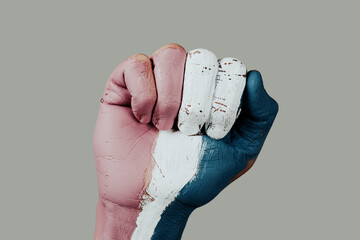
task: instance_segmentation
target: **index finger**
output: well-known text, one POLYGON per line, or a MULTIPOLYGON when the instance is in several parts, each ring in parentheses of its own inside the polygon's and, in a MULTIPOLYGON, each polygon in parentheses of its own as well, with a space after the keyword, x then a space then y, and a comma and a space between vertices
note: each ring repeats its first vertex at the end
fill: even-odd
POLYGON ((151 57, 154 67, 153 71, 156 84, 157 94, 157 101, 154 110, 152 120, 154 126, 161 130, 168 130, 172 128, 180 106, 185 62, 186 58, 186 52, 184 48, 177 44, 167 44, 153 53, 151 57))

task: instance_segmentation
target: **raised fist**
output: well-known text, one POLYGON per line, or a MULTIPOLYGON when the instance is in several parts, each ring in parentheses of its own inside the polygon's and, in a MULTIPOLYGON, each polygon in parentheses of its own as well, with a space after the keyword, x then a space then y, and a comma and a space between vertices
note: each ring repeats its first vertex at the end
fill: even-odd
POLYGON ((278 111, 278 105, 265 91, 260 73, 256 71, 247 72, 245 67, 237 58, 225 58, 218 60, 212 52, 204 49, 196 49, 188 53, 178 44, 169 44, 154 52, 150 58, 142 54, 136 54, 118 65, 109 78, 102 98, 94 135, 94 150, 98 178, 99 198, 95 235, 95 240, 126 239, 144 240, 151 239, 180 239, 187 220, 193 210, 209 202, 215 197, 230 183, 250 169, 259 153, 278 111))

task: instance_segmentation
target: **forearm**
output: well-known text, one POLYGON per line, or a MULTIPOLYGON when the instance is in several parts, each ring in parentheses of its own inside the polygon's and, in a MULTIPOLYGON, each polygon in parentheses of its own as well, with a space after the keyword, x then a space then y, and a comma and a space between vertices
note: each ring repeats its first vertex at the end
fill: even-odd
MULTIPOLYGON (((149 224, 149 225, 142 223, 137 226, 136 223, 138 217, 141 211, 137 209, 124 207, 105 201, 99 201, 97 206, 95 235, 94 240, 110 240, 114 239, 121 240, 148 240, 144 239, 144 235, 148 236, 150 235, 145 233, 151 231, 151 235, 149 239, 156 240, 180 240, 188 219, 194 208, 187 207, 177 201, 172 202, 161 215, 159 220, 158 220, 154 229, 150 226, 155 223, 149 224), (136 234, 132 234, 136 231, 136 234)), ((153 221, 155 219, 149 219, 149 221, 153 221)))

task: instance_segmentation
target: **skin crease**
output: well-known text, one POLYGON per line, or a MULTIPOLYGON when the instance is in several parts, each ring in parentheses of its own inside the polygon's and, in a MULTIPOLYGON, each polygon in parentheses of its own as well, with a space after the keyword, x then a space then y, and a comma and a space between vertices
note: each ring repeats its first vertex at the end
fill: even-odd
MULTIPOLYGON (((158 50, 149 58, 145 55, 141 54, 134 55, 120 64, 109 77, 101 103, 94 135, 94 152, 98 177, 99 201, 97 206, 95 235, 94 239, 100 240, 117 239, 130 239, 136 227, 136 220, 141 210, 141 196, 145 193, 154 164, 152 155, 160 129, 168 130, 174 125, 181 101, 181 93, 186 53, 182 47, 176 44, 169 44, 158 50)), ((210 201, 225 187, 235 179, 244 173, 254 164, 277 113, 278 104, 264 91, 260 74, 256 71, 248 73, 247 86, 244 92, 243 110, 230 133, 224 139, 216 141, 204 135, 203 139, 204 155, 200 163, 199 170, 195 178, 184 187, 179 194, 177 200, 170 205, 163 214, 160 221, 157 225, 152 239, 180 239, 188 217, 195 208, 203 205, 210 201)))

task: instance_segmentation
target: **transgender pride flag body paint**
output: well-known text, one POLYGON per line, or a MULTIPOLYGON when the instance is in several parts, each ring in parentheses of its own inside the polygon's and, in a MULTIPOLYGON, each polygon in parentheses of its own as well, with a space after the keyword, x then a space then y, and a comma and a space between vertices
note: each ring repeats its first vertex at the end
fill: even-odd
POLYGON ((180 132, 174 132, 170 131, 160 131, 158 135, 153 153, 153 167, 151 175, 151 179, 141 201, 142 210, 139 214, 136 223, 137 226, 132 236, 133 240, 147 239, 151 239, 157 225, 161 218, 161 215, 172 202, 173 202, 185 185, 192 181, 198 170, 200 160, 203 154, 202 143, 202 136, 196 136, 190 137, 180 132))
MULTIPOLYGON (((153 150, 153 161, 151 174, 147 174, 150 180, 142 196, 141 205, 142 210, 139 214, 136 222, 137 226, 132 236, 133 240, 151 239, 157 228, 162 228, 159 224, 163 211, 172 211, 168 208, 175 199, 183 197, 180 193, 184 188, 200 187, 199 192, 201 187, 197 182, 196 177, 201 167, 202 173, 209 166, 205 164, 200 165, 201 161, 208 161, 203 157, 216 157, 216 152, 209 154, 206 138, 201 135, 187 136, 200 133, 205 123, 211 126, 211 136, 218 139, 223 138, 230 130, 235 121, 245 83, 246 68, 241 62, 234 58, 227 58, 218 61, 213 53, 205 49, 195 49, 188 53, 186 62, 182 102, 179 113, 178 127, 181 131, 159 131, 153 150), (222 106, 228 113, 224 110, 213 107, 217 104, 222 106), (217 71, 220 64, 221 72, 217 71)), ((210 198, 213 196, 204 196, 204 199, 210 198)), ((197 205, 195 199, 192 204, 197 205)))
MULTIPOLYGON (((187 54, 180 49, 165 49, 152 56, 152 63, 143 55, 138 55, 119 65, 110 77, 101 104, 94 136, 94 149, 98 177, 99 195, 105 210, 99 210, 99 218, 95 235, 101 240, 115 236, 119 239, 143 240, 156 239, 169 233, 165 222, 177 214, 179 205, 190 213, 194 209, 207 203, 229 184, 232 178, 248 165, 246 160, 237 160, 242 153, 231 144, 232 136, 229 132, 236 119, 245 82, 246 69, 238 59, 228 58, 218 61, 213 53, 205 49, 194 49, 187 54), (116 222, 127 222, 120 234, 116 222), (175 123, 180 130, 158 130, 161 129, 170 129, 175 123), (152 64, 154 65, 154 75, 148 73, 152 64), (182 78, 185 74, 184 84, 174 81, 182 78), (178 114, 178 121, 174 123, 174 113, 178 114), (184 62, 179 65, 179 58, 184 62), (149 105, 154 113, 148 110, 149 105), (169 55, 166 51, 173 51, 169 55), (202 133, 209 132, 208 136, 202 133), (148 124, 151 120, 153 125, 148 124)), ((252 159, 255 154, 248 154, 252 159)))

